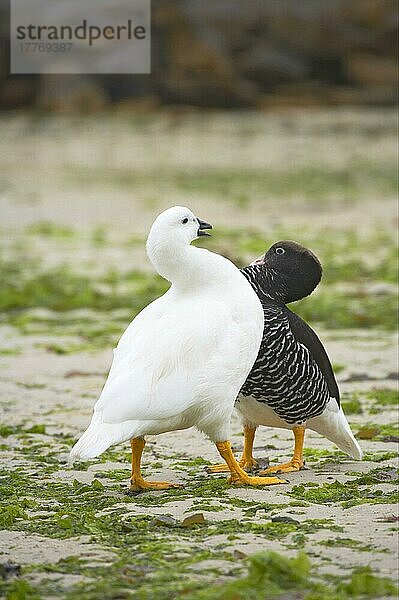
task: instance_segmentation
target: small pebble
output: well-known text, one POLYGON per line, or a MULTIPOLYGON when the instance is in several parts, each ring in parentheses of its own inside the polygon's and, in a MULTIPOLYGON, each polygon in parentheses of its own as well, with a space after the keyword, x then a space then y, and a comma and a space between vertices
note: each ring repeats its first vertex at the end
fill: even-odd
POLYGON ((181 523, 182 527, 187 527, 187 528, 197 524, 205 524, 205 519, 203 513, 196 513, 186 517, 181 523))
POLYGON ((159 526, 172 527, 176 526, 177 522, 174 518, 166 515, 158 515, 151 521, 151 525, 154 526, 159 526))

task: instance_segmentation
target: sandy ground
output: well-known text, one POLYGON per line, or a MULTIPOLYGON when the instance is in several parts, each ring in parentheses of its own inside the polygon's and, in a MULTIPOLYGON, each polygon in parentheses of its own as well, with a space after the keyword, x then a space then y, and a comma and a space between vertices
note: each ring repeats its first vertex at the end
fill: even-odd
MULTIPOLYGON (((36 348, 37 343, 47 341, 42 337, 17 337, 14 331, 2 328, 2 348, 12 339, 23 351, 17 357, 5 356, 0 357, 0 374, 4 400, 1 419, 3 423, 19 424, 22 417, 27 426, 45 422, 48 434, 62 431, 77 436, 88 424, 94 399, 100 391, 111 357, 110 351, 66 356, 51 355, 36 348), (77 376, 68 377, 71 372, 77 376)), ((316 532, 306 540, 305 548, 325 572, 339 574, 343 564, 348 571, 355 566, 369 564, 380 573, 392 577, 397 577, 397 539, 391 523, 382 520, 397 513, 397 505, 367 504, 345 508, 336 503, 325 505, 314 504, 296 509, 288 505, 279 512, 279 516, 290 516, 298 520, 327 519, 343 528, 338 535, 325 528, 316 532), (376 550, 360 552, 355 548, 331 548, 318 544, 324 540, 337 537, 351 538, 364 545, 371 544, 376 550)), ((395 389, 396 357, 396 336, 381 332, 376 339, 370 339, 363 333, 352 332, 347 339, 336 339, 327 333, 323 336, 330 354, 336 362, 349 365, 340 375, 342 392, 371 389, 376 386, 395 389), (365 373, 374 373, 370 381, 361 381, 365 373)), ((1 559, 23 564, 52 563, 66 556, 84 556, 96 561, 107 560, 110 550, 91 543, 89 539, 49 540, 37 535, 3 531, 0 537, 1 559)), ((308 482, 327 483, 348 480, 347 472, 367 473, 370 469, 397 463, 391 459, 377 464, 369 461, 357 462, 342 457, 339 461, 314 470, 309 465, 305 470, 288 475, 288 485, 263 490, 246 488, 230 489, 228 496, 258 503, 287 504, 287 492, 295 485, 308 482)), ((182 468, 178 473, 171 465, 178 454, 183 462, 200 456, 211 463, 218 460, 215 448, 194 429, 182 432, 176 432, 149 439, 150 456, 154 448, 162 457, 162 468, 147 469, 148 477, 189 485, 190 479, 182 468)), ((255 457, 284 461, 289 459, 292 446, 291 433, 260 428, 256 434, 255 457), (268 444, 273 444, 277 450, 267 449, 268 444)), ((261 536, 246 534, 229 544, 230 551, 239 550, 247 554, 270 548, 293 554, 293 549, 286 550, 286 540, 265 541, 261 536)), ((126 468, 126 486, 129 472, 127 463, 94 463, 84 472, 65 468, 66 454, 60 454, 60 471, 50 477, 91 482, 97 471, 109 468, 126 468)), ((195 511, 193 500, 170 502, 166 506, 157 506, 157 493, 152 492, 153 504, 145 509, 147 514, 169 514, 179 519, 195 511)), ((364 440, 360 443, 365 453, 391 452, 396 450, 397 443, 364 440)), ((207 513, 207 518, 214 520, 243 518, 242 510, 222 503, 223 511, 207 513)), ((307 436, 307 446, 316 449, 332 449, 332 444, 310 431, 307 436)), ((397 411, 385 411, 371 417, 374 423, 384 424, 395 419, 397 411)), ((238 451, 242 443, 238 418, 233 418, 233 444, 238 451)), ((351 421, 355 432, 364 423, 371 422, 367 412, 363 415, 352 416, 351 421)), ((20 463, 11 450, 4 455, 7 464, 16 466, 20 463)), ((131 504, 127 509, 140 514, 142 509, 131 504)), ((386 483, 381 486, 385 491, 393 487, 386 483)), ((212 565, 220 567, 219 561, 212 561, 212 565)), ((227 540, 221 534, 219 543, 227 540)), ((215 544, 214 538, 204 544, 215 544)), ((201 472, 200 477, 211 477, 201 472)))
MULTIPOLYGON (((261 125, 257 116, 232 124, 228 118, 212 119, 205 135, 198 120, 175 130, 172 116, 137 130, 133 140, 120 120, 103 122, 101 144, 98 125, 88 119, 83 128, 61 119, 49 126, 42 140, 34 123, 12 118, 2 122, 1 170, 5 181, 1 194, 3 246, 22 235, 21 229, 32 223, 45 220, 87 229, 107 222, 117 239, 119 231, 143 234, 158 209, 179 201, 199 207, 202 217, 213 221, 228 220, 229 228, 256 225, 269 231, 278 222, 292 228, 309 223, 310 214, 314 228, 330 223, 336 228, 351 226, 360 230, 383 224, 391 228, 395 218, 395 203, 391 197, 380 202, 368 197, 361 203, 348 203, 334 213, 329 203, 318 210, 293 203, 285 214, 277 216, 276 204, 256 202, 244 210, 235 209, 229 204, 201 197, 185 198, 178 194, 163 198, 155 207, 147 206, 144 198, 123 189, 117 197, 111 197, 112 189, 86 181, 81 191, 76 184, 66 185, 59 175, 70 167, 114 167, 150 169, 154 163, 166 167, 173 165, 240 165, 243 161, 254 166, 315 163, 336 165, 363 155, 374 161, 394 154, 391 132, 381 136, 377 144, 359 147, 364 138, 344 132, 354 115, 344 112, 339 115, 340 135, 329 129, 332 121, 323 115, 304 114, 303 124, 292 135, 282 116, 263 118, 261 125), (238 129, 252 141, 238 147, 233 144, 238 129), (323 143, 315 144, 322 127, 327 132, 323 143)), ((270 515, 261 511, 250 516, 228 499, 241 499, 253 504, 282 504, 277 515, 291 517, 301 523, 323 518, 342 528, 338 532, 324 526, 305 536, 304 547, 320 573, 347 574, 356 566, 370 565, 376 573, 397 578, 397 537, 391 518, 399 508, 393 504, 362 504, 346 507, 341 503, 303 503, 301 507, 290 506, 292 486, 304 483, 346 482, 358 474, 395 464, 396 442, 373 439, 360 441, 364 451, 374 459, 382 453, 391 453, 389 460, 356 462, 342 456, 326 462, 318 458, 309 461, 304 470, 289 475, 287 485, 264 489, 230 488, 225 498, 212 500, 218 510, 205 513, 211 523, 227 519, 246 519, 254 523, 270 523, 270 515), (362 547, 327 546, 320 542, 338 538, 349 538, 362 547)), ((58 432, 77 437, 87 426, 94 402, 101 389, 111 358, 111 349, 62 355, 46 352, 45 345, 55 339, 49 334, 25 335, 4 323, 0 328, 0 347, 4 350, 18 348, 18 354, 0 354, 1 423, 26 427, 45 422, 47 436, 36 436, 52 446, 52 436, 58 432)), ((397 389, 397 336, 390 332, 370 331, 321 331, 333 363, 343 365, 338 377, 342 393, 365 392, 378 388, 397 389)), ((5 530, 0 532, 0 560, 25 565, 52 564, 68 556, 86 557, 91 563, 106 564, 112 560, 113 549, 84 536, 60 540, 32 533, 5 530)), ((219 460, 215 448, 194 429, 149 439, 143 463, 158 465, 147 469, 148 479, 164 479, 191 487, 191 476, 184 468, 184 462, 199 457, 211 463, 219 460), (181 458, 183 466, 176 469, 176 456, 181 458)), ((231 555, 238 550, 245 555, 270 548, 294 556, 297 545, 292 533, 282 539, 268 539, 253 533, 245 533, 232 540, 221 531, 197 543, 203 550, 222 543, 231 555)), ((50 481, 92 481, 98 472, 116 468, 126 470, 126 480, 118 484, 121 497, 129 479, 128 462, 92 462, 84 471, 67 467, 65 448, 59 455, 59 469, 48 476, 50 481)), ((277 462, 289 459, 293 442, 289 431, 258 429, 254 456, 277 462)), ((133 502, 126 505, 127 514, 173 515, 177 520, 197 510, 193 495, 163 504, 157 503, 157 493, 151 492, 145 509, 133 502)), ((371 404, 364 403, 363 413, 348 416, 355 432, 371 422, 377 425, 392 423, 397 417, 396 407, 387 407, 376 414, 370 412, 371 404)), ((215 558, 192 565, 193 577, 201 578, 216 568, 219 577, 231 573, 231 562, 215 558)), ((11 435, 3 452, 4 465, 11 468, 27 465, 18 451, 18 440, 11 435)), ((45 256, 46 246, 42 248, 44 263, 73 262, 83 256, 67 256, 69 251, 61 244, 53 256, 45 256)), ((119 264, 123 257, 116 243, 106 248, 100 260, 108 265, 119 264)), ((84 575, 57 574, 57 585, 66 591, 77 582, 85 581, 84 575)), ((306 444, 308 448, 335 450, 327 440, 309 432, 306 444)), ((392 121, 383 113, 369 116, 368 125, 384 130, 392 121)), ((234 415, 232 424, 233 442, 237 452, 242 444, 239 421, 234 415)), ((142 248, 130 251, 131 262, 143 260, 142 248)), ((27 579, 36 585, 43 575, 32 570, 27 579)), ((394 488, 388 481, 372 486, 385 492, 394 488)), ((210 477, 200 467, 195 474, 196 481, 210 477)), ((102 250, 87 250, 87 260, 102 250)), ((364 124, 368 117, 360 114, 357 118, 364 124)), ((102 480, 105 486, 112 485, 106 477, 102 480)))

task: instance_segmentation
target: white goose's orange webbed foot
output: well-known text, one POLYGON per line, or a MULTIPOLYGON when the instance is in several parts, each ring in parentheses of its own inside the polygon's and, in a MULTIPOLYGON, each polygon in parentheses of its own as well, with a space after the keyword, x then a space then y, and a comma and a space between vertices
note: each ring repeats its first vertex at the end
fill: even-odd
POLYGON ((262 486, 286 483, 285 481, 277 477, 254 477, 247 474, 235 459, 231 450, 231 446, 229 441, 215 443, 219 452, 228 465, 230 472, 229 482, 235 485, 241 485, 262 486))
POLYGON ((167 482, 158 482, 148 481, 144 480, 141 476, 137 477, 132 477, 130 481, 130 491, 134 491, 136 492, 148 490, 164 490, 174 488, 178 488, 182 487, 181 485, 167 482))
POLYGON ((132 470, 130 482, 130 491, 137 492, 148 490, 162 490, 183 487, 177 484, 166 482, 156 482, 144 480, 141 474, 141 459, 145 444, 145 440, 142 438, 134 438, 131 440, 132 458, 132 470))
MULTIPOLYGON (((241 458, 238 462, 239 465, 244 471, 249 472, 254 468, 258 466, 257 462, 254 458, 252 453, 253 449, 254 438, 256 429, 255 427, 244 426, 244 446, 243 453, 241 458)), ((212 465, 205 468, 206 472, 211 473, 219 473, 230 472, 229 467, 225 464, 219 464, 217 465, 212 465)))
POLYGON ((285 473, 298 471, 304 467, 303 452, 303 447, 305 435, 305 426, 294 426, 293 430, 295 441, 294 451, 293 458, 289 462, 267 468, 259 473, 261 475, 268 475, 272 473, 285 473))

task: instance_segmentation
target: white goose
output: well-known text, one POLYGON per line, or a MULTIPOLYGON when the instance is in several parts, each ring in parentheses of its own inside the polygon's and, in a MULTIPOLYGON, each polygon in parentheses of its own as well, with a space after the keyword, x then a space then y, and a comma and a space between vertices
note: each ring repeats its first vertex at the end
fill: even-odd
POLYGON ((262 338, 264 317, 260 301, 247 280, 230 261, 209 251, 191 246, 191 242, 212 226, 199 220, 188 208, 175 206, 161 213, 152 225, 147 242, 147 253, 155 269, 172 284, 168 291, 141 311, 124 332, 114 352, 112 367, 100 397, 94 407, 94 413, 89 427, 71 450, 70 460, 95 458, 112 445, 131 439, 132 457, 131 490, 166 489, 176 485, 165 482, 150 482, 143 479, 140 469, 145 434, 155 434, 192 427, 204 432, 216 446, 229 467, 232 483, 258 485, 282 483, 278 477, 251 477, 238 465, 231 451, 229 439, 231 415, 235 400, 256 358, 262 338))

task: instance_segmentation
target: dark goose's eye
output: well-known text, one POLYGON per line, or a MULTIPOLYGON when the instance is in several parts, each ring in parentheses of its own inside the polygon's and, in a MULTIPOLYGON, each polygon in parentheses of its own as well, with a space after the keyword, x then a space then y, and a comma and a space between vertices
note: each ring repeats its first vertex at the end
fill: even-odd
POLYGON ((188 218, 184 218, 182 221, 183 225, 184 224, 188 223, 188 218))
POLYGON ((275 250, 275 253, 281 255, 285 253, 285 250, 282 248, 281 247, 277 247, 275 250))

